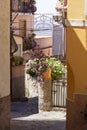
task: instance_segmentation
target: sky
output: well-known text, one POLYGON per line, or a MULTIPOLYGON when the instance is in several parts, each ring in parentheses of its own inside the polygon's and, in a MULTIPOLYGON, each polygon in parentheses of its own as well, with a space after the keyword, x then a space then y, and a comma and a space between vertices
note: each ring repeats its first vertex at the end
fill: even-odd
POLYGON ((56 12, 55 8, 56 4, 56 0, 36 0, 36 3, 37 9, 36 13, 55 13, 56 12))

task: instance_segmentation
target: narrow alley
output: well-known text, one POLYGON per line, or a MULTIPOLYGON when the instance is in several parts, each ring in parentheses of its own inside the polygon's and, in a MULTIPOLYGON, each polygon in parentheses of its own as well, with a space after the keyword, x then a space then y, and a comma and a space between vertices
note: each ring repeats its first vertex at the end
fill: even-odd
POLYGON ((31 98, 27 100, 29 101, 21 102, 12 102, 11 113, 12 118, 11 119, 11 130, 40 130, 38 129, 43 130, 65 130, 66 124, 66 110, 64 109, 53 110, 48 112, 47 111, 45 112, 38 112, 38 99, 36 96, 35 98, 31 98))

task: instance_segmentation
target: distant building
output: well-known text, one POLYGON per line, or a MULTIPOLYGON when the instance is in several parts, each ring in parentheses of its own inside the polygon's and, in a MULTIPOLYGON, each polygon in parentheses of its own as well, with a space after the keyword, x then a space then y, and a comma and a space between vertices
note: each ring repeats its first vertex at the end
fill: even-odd
POLYGON ((60 57, 60 55, 64 56, 64 27, 62 25, 54 24, 53 27, 53 46, 52 51, 53 55, 59 55, 60 57))
POLYGON ((37 49, 41 49, 44 53, 46 56, 51 56, 52 54, 52 35, 43 34, 41 35, 36 35, 35 40, 37 43, 36 49, 39 50, 37 49))
POLYGON ((18 11, 18 0, 12 0, 12 11, 18 11))

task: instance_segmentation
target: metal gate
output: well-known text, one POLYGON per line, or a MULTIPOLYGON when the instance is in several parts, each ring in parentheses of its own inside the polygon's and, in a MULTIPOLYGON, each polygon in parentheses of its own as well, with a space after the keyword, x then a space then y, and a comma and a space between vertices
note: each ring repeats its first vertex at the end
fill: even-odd
POLYGON ((67 89, 67 83, 66 76, 64 76, 64 77, 58 80, 53 80, 52 83, 52 106, 55 107, 66 107, 66 103, 67 89))

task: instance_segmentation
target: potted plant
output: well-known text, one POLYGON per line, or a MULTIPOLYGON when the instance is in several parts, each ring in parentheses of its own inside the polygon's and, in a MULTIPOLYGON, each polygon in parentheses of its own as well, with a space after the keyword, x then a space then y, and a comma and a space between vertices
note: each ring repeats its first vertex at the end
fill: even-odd
POLYGON ((39 78, 40 80, 39 81, 40 85, 38 87, 39 103, 39 111, 48 111, 52 110, 52 102, 51 97, 52 99, 51 93, 52 79, 57 79, 61 78, 62 74, 65 72, 65 68, 63 64, 62 66, 62 64, 57 58, 53 57, 44 57, 39 59, 37 58, 33 58, 35 59, 31 60, 29 65, 26 71, 26 73, 30 75, 32 78, 37 80, 39 76, 41 78, 39 78))
POLYGON ((14 55, 12 57, 12 65, 15 66, 22 65, 24 61, 24 58, 22 56, 14 55))
POLYGON ((50 57, 48 57, 46 58, 36 59, 36 58, 30 63, 29 67, 26 72, 26 73, 30 75, 30 76, 36 78, 34 77, 42 76, 43 78, 43 76, 47 77, 46 74, 47 74, 49 78, 48 69, 50 74, 51 74, 51 78, 53 79, 57 79, 60 78, 65 71, 65 67, 64 66, 61 62, 61 60, 60 62, 57 58, 53 57, 48 58, 50 57), (46 71, 48 73, 45 74, 46 71))

